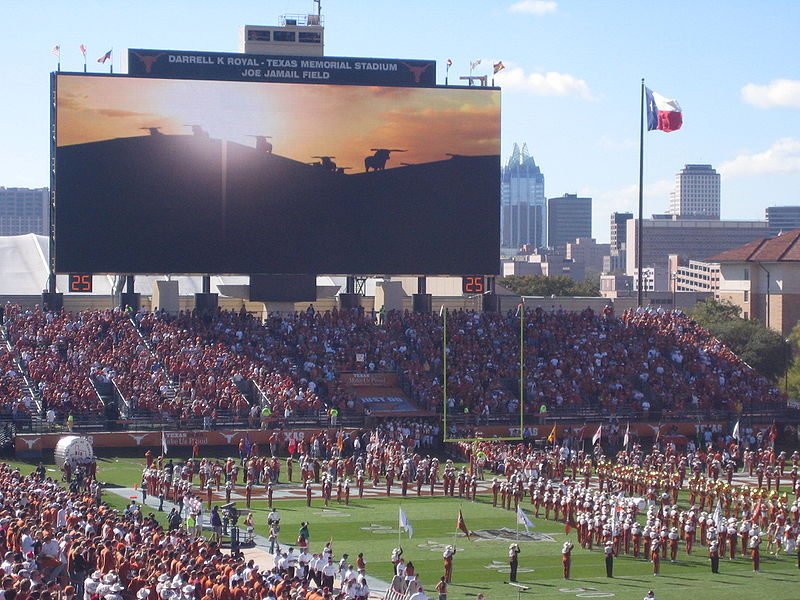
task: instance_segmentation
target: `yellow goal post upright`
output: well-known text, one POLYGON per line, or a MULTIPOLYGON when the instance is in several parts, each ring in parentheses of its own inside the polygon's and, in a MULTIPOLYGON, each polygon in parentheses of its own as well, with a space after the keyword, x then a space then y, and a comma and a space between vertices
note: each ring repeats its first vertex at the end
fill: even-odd
POLYGON ((473 452, 478 441, 524 441, 524 355, 525 306, 523 296, 517 308, 517 315, 519 319, 519 347, 518 351, 519 357, 519 434, 515 436, 493 436, 479 435, 478 430, 473 437, 450 437, 448 426, 448 401, 447 384, 448 378, 447 355, 448 346, 447 341, 448 309, 441 305, 440 314, 442 321, 442 333, 443 337, 442 350, 442 377, 443 433, 443 442, 473 442, 473 452))

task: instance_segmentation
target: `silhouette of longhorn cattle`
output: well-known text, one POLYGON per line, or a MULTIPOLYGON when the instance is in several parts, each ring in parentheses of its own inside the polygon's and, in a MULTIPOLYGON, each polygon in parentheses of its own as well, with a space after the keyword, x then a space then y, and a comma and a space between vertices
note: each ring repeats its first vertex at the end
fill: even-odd
POLYGON ((320 163, 314 163, 315 165, 332 172, 335 173, 337 172, 337 167, 336 163, 332 160, 336 156, 314 156, 311 158, 316 158, 320 159, 320 163))
POLYGON ((261 135, 250 135, 246 136, 255 138, 256 142, 256 150, 267 154, 271 154, 273 149, 273 145, 267 140, 273 136, 261 135))
POLYGON ((364 158, 365 172, 370 172, 370 169, 377 170, 384 170, 386 163, 390 158, 390 152, 405 152, 408 150, 394 149, 379 149, 373 148, 369 150, 372 151, 376 154, 364 158))

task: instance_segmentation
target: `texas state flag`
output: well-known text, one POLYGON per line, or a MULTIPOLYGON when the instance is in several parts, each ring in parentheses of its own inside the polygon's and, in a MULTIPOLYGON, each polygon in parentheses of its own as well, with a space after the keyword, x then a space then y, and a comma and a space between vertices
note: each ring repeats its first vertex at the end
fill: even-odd
POLYGON ((648 131, 657 130, 668 132, 679 130, 682 125, 682 115, 681 108, 676 100, 667 98, 645 87, 647 107, 647 127, 648 131))

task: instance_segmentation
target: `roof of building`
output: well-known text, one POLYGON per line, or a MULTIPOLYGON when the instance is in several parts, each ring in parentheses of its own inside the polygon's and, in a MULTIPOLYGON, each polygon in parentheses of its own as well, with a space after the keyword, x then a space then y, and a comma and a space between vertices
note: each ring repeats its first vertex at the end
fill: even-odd
POLYGON ((800 262, 800 228, 773 238, 765 238, 748 243, 741 247, 726 251, 707 259, 710 262, 800 262))

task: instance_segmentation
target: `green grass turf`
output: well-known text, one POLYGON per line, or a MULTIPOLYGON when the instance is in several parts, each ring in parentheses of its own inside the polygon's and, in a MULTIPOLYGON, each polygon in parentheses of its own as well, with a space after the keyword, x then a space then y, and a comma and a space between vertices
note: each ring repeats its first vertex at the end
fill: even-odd
MULTIPOLYGON (((613 597, 639 600, 652 588, 659 600, 686 600, 690 598, 706 598, 784 600, 800 598, 800 574, 795 557, 762 557, 761 574, 753 574, 750 559, 722 560, 719 575, 712 575, 702 547, 690 558, 680 549, 677 564, 661 561, 661 577, 652 577, 652 566, 644 560, 620 556, 614 562, 614 579, 606 579, 602 554, 596 549, 591 552, 578 547, 573 551, 572 580, 566 581, 561 578, 560 548, 565 536, 562 524, 535 518, 535 532, 551 535, 555 541, 522 541, 518 581, 531 589, 523 592, 507 584, 507 552, 509 541, 491 540, 469 541, 459 532, 455 538, 457 550, 449 599, 472 598, 481 592, 490 600, 531 597, 552 599, 613 597)), ((414 537, 401 536, 405 559, 413 561, 426 587, 434 598, 433 586, 442 573, 442 552, 444 545, 453 543, 458 509, 462 509, 466 523, 471 530, 508 528, 515 529, 515 513, 492 507, 487 501, 472 502, 440 497, 413 497, 402 500, 396 497, 365 500, 352 499, 350 507, 334 503, 326 510, 316 497, 310 510, 302 500, 275 501, 282 516, 282 542, 294 541, 301 521, 309 521, 312 551, 332 538, 336 557, 346 552, 354 563, 357 552, 364 552, 369 574, 384 580, 391 577, 390 552, 397 543, 398 506, 402 505, 414 529, 414 537)), ((127 459, 100 459, 99 478, 116 486, 130 487, 139 481, 142 460, 127 459)), ((252 503, 258 533, 266 536, 266 502, 252 503)), ((120 508, 125 500, 107 491, 105 498, 120 508)), ((26 472, 33 466, 19 463, 26 472)))

